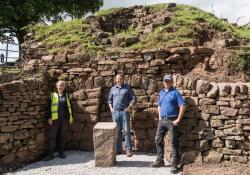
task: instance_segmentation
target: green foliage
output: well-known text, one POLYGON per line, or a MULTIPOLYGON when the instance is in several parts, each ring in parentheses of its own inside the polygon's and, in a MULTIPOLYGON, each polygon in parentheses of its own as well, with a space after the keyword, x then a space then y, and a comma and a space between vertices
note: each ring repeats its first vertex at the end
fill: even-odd
MULTIPOLYGON (((190 45, 203 36, 199 36, 205 31, 213 29, 217 32, 227 31, 238 38, 250 38, 250 28, 244 27, 237 27, 219 19, 212 14, 187 5, 178 5, 170 17, 171 18, 170 23, 156 27, 151 33, 140 35, 144 28, 140 25, 137 27, 129 26, 128 29, 122 31, 114 29, 113 37, 122 38, 133 35, 140 36, 140 41, 127 47, 117 48, 108 48, 114 50, 125 49, 129 50, 133 49, 154 48, 165 46, 180 45, 190 45), (203 26, 204 24, 208 29, 203 26)), ((102 51, 104 52, 108 50, 105 46, 96 44, 96 36, 92 34, 88 25, 88 24, 81 20, 75 20, 67 22, 59 22, 48 26, 39 24, 32 28, 35 32, 35 38, 45 43, 51 53, 66 52, 71 51, 76 47, 82 51, 82 50, 90 52, 102 51)), ((144 6, 151 12, 157 12, 166 8, 167 4, 155 4, 157 5, 144 6)), ((120 7, 107 10, 102 10, 96 13, 99 16, 104 16, 119 11, 120 7)))
POLYGON ((44 0, 40 1, 36 0, 5 0, 0 2, 0 36, 7 32, 12 35, 17 37, 20 43, 22 43, 25 32, 22 28, 32 23, 40 22, 46 20, 53 21, 57 21, 62 19, 62 15, 63 13, 67 14, 73 18, 79 18, 83 16, 89 12, 96 12, 103 3, 103 0, 74 0, 73 2, 68 0, 59 0, 61 1, 53 0, 44 0))
POLYGON ((116 36, 121 37, 125 37, 131 35, 138 35, 138 32, 139 28, 136 29, 131 26, 129 26, 128 29, 120 32, 115 31, 116 35, 116 36))
POLYGON ((234 55, 229 59, 227 63, 227 67, 228 67, 230 71, 235 72, 249 70, 250 68, 250 52, 248 52, 243 50, 240 50, 236 51, 234 55))
POLYGON ((100 10, 95 14, 98 16, 105 16, 118 11, 122 8, 112 8, 110 9, 104 10, 100 10))
POLYGON ((147 9, 152 12, 156 12, 166 8, 167 6, 167 4, 165 3, 158 3, 160 4, 156 4, 144 6, 145 9, 147 9))
POLYGON ((0 67, 0 75, 4 74, 5 73, 19 74, 21 71, 21 69, 20 68, 10 67, 6 67, 3 65, 1 66, 0 67))
POLYGON ((58 22, 52 25, 37 24, 31 29, 35 31, 35 39, 39 41, 43 41, 46 45, 50 53, 66 52, 77 47, 81 50, 85 50, 91 52, 92 52, 103 48, 99 46, 99 47, 94 44, 93 44, 95 40, 95 36, 92 35, 89 27, 83 20, 77 19, 78 20, 74 20, 66 22, 58 22))

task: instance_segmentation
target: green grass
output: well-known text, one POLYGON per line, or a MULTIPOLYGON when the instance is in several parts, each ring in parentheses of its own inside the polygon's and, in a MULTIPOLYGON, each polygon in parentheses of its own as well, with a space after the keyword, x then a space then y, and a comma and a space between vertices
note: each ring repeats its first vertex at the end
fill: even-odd
POLYGON ((38 24, 34 26, 35 35, 35 39, 39 41, 43 41, 46 45, 50 53, 58 53, 62 52, 63 53, 74 49, 78 46, 78 49, 87 51, 91 52, 95 52, 97 50, 102 49, 99 47, 94 45, 93 43, 95 40, 95 36, 91 34, 89 26, 82 20, 80 19, 76 19, 78 20, 74 20, 66 22, 60 22, 50 25, 48 25, 38 24))
POLYGON ((249 59, 250 53, 250 49, 248 50, 240 49, 236 51, 235 51, 232 57, 228 59, 227 66, 231 72, 245 71, 250 69, 250 57, 249 59))
POLYGON ((112 8, 110 9, 104 10, 100 10, 95 14, 98 16, 105 16, 118 11, 123 8, 112 8))
POLYGON ((5 73, 10 73, 19 74, 21 71, 21 69, 19 68, 12 67, 14 68, 10 67, 6 67, 2 66, 0 68, 0 75, 1 75, 5 73))
MULTIPOLYGON (((250 27, 238 27, 223 21, 212 14, 191 6, 185 5, 177 5, 177 6, 174 12, 171 16, 171 20, 168 24, 156 27, 153 32, 145 35, 143 40, 125 48, 119 48, 122 49, 132 49, 155 48, 163 46, 190 44, 202 37, 201 34, 204 35, 204 31, 212 29, 216 32, 227 32, 238 38, 245 38, 250 39, 250 27), (207 28, 203 28, 205 24, 207 28)), ((37 24, 32 28, 35 32, 35 39, 39 41, 43 41, 48 49, 49 52, 53 54, 60 53, 65 53, 77 51, 92 52, 106 52, 106 46, 96 44, 96 37, 91 32, 89 25, 81 19, 76 20, 65 22, 60 22, 50 25, 37 24)), ((139 23, 139 26, 135 28, 130 25, 128 29, 121 31, 115 30, 112 37, 119 37, 124 38, 133 35, 138 35, 143 30, 139 23)), ((166 8, 168 4, 156 4, 143 7, 152 13, 160 11, 166 8)), ((101 10, 95 15, 102 16, 117 12, 123 8, 113 8, 106 10, 101 10)))
POLYGON ((168 6, 167 5, 166 3, 158 3, 160 4, 147 5, 143 7, 146 9, 147 9, 152 12, 156 12, 164 9, 168 6))

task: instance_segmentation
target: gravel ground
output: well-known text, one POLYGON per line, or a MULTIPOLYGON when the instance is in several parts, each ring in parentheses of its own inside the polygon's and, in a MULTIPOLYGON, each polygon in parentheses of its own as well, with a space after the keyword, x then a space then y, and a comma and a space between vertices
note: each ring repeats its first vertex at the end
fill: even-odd
POLYGON ((61 159, 57 157, 54 159, 47 162, 41 161, 31 164, 12 173, 8 173, 7 175, 34 175, 32 174, 41 175, 70 175, 68 174, 75 175, 138 175, 170 175, 170 167, 156 168, 149 168, 149 164, 157 159, 155 154, 146 154, 138 153, 134 154, 134 156, 129 158, 124 155, 117 155, 117 163, 115 167, 105 168, 94 167, 94 153, 92 152, 68 151, 70 152, 66 152, 67 159, 61 159))

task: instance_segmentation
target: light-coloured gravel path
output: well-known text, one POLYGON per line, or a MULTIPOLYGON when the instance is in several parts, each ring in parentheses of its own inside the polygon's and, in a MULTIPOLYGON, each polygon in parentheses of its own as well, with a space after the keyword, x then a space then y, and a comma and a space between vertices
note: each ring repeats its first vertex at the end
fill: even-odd
POLYGON ((61 159, 57 157, 54 159, 47 162, 41 161, 31 164, 21 169, 20 169, 13 173, 9 173, 6 175, 34 175, 32 174, 39 175, 170 175, 170 167, 156 168, 150 168, 149 164, 157 159, 155 154, 146 154, 138 153, 134 154, 134 156, 129 158, 124 155, 117 155, 117 162, 116 166, 108 168, 100 168, 94 166, 94 154, 95 153, 91 152, 70 151, 66 153, 67 159, 61 159))

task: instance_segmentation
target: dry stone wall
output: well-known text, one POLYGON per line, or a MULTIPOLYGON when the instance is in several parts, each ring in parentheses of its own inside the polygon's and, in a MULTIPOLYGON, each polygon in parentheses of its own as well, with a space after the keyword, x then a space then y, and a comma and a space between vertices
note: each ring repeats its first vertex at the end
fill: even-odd
POLYGON ((40 78, 29 78, 0 85, 0 165, 16 164, 23 162, 27 162, 32 160, 37 159, 41 156, 46 148, 45 140, 45 106, 47 102, 48 94, 48 87, 44 79, 40 78))
MULTIPOLYGON (((179 127, 179 135, 181 151, 187 155, 193 157, 194 161, 215 162, 219 162, 222 160, 231 160, 245 162, 249 161, 250 141, 249 126, 250 128, 249 113, 250 87, 249 83, 217 83, 201 80, 197 77, 185 77, 185 74, 191 71, 198 64, 205 64, 206 58, 210 58, 213 53, 213 49, 204 47, 192 47, 165 49, 145 50, 138 52, 108 53, 104 54, 92 55, 83 53, 59 55, 49 55, 42 45, 30 39, 23 45, 25 54, 23 72, 32 73, 42 70, 49 73, 53 79, 66 81, 70 91, 73 93, 74 101, 73 107, 74 111, 74 123, 71 129, 70 137, 67 146, 68 149, 83 150, 93 150, 93 127, 98 122, 111 121, 111 114, 108 107, 107 101, 109 90, 114 84, 114 78, 117 73, 123 73, 125 76, 125 82, 131 85, 138 99, 137 103, 133 108, 131 112, 131 121, 133 145, 136 151, 155 151, 154 139, 158 121, 157 106, 157 94, 162 88, 162 78, 165 73, 174 73, 175 87, 180 90, 186 101, 188 106, 185 116, 179 127)), ((12 108, 1 108, 1 119, 5 120, 12 117, 12 110, 20 110, 19 107, 24 101, 15 101, 18 107, 12 108), (6 113, 9 109, 11 113, 6 113)), ((41 103, 38 96, 32 104, 40 104, 39 112, 34 114, 32 119, 36 121, 39 118, 44 121, 44 106, 47 102, 41 103)), ((1 140, 2 144, 6 145, 13 144, 13 139, 7 135, 12 134, 12 130, 5 133, 1 125, 1 134, 6 134, 6 138, 1 140)), ((5 89, 1 88, 1 95, 7 94, 3 97, 14 96, 5 89)), ((166 158, 168 158, 170 149, 166 138, 166 158)), ((34 90, 26 89, 26 95, 30 93, 38 93, 37 89, 34 90)), ((39 131, 43 130, 43 125, 35 126, 34 130, 39 131)), ((38 108, 24 109, 27 113, 38 108)), ((5 106, 7 101, 1 100, 1 105, 5 106)), ((27 145, 21 145, 19 149, 26 149, 27 145)), ((11 148, 5 155, 12 155, 11 148)), ((43 132, 35 132, 36 138, 43 132)), ((23 121, 20 114, 18 120, 23 121)), ((1 155, 1 160, 5 156, 1 155)), ((21 92, 16 91, 17 94, 21 92)))

